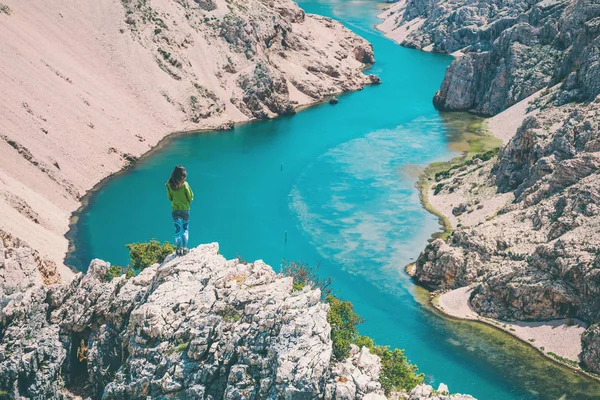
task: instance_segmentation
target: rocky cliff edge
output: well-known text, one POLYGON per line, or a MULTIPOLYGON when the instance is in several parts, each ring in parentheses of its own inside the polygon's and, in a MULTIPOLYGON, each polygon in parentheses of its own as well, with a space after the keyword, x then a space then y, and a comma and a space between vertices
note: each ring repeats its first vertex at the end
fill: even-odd
MULTIPOLYGON (((12 398, 91 398, 118 399, 148 396, 155 398, 254 399, 277 398, 300 399, 385 399, 379 381, 381 361, 366 348, 352 347, 349 358, 339 364, 332 361, 332 345, 327 317, 329 306, 321 302, 320 290, 308 287, 294 292, 292 278, 281 276, 261 261, 250 263, 226 259, 219 254, 217 243, 199 246, 183 257, 169 256, 162 265, 155 264, 134 277, 108 278, 109 263, 98 260, 92 261, 87 274, 79 274, 69 283, 46 286, 34 282, 22 291, 1 294, 0 327, 0 391, 12 398)), ((410 399, 449 398, 445 395, 421 384, 410 394, 395 394, 410 399)))

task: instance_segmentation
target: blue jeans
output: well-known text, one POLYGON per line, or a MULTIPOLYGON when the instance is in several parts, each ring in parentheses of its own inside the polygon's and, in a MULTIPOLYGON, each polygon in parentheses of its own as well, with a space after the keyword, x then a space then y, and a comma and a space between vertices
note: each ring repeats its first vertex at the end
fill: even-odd
POLYGON ((190 211, 188 210, 172 210, 172 216, 175 227, 175 242, 178 248, 187 248, 188 244, 188 239, 189 235, 188 231, 190 211))

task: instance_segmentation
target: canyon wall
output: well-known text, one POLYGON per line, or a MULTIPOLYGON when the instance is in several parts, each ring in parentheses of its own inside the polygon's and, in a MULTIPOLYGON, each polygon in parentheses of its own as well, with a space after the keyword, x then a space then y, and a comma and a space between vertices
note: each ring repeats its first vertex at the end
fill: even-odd
POLYGON ((410 47, 447 53, 460 51, 458 57, 449 68, 433 103, 441 110, 464 110, 486 115, 495 115, 536 93, 535 100, 518 106, 529 112, 514 136, 500 151, 498 157, 456 168, 436 180, 437 189, 431 196, 446 196, 461 191, 466 201, 452 211, 457 215, 476 212, 482 216, 470 224, 458 225, 448 241, 436 240, 421 253, 416 263, 415 280, 433 289, 447 290, 470 285, 474 287, 470 300, 471 307, 484 316, 506 320, 546 320, 560 318, 579 318, 592 324, 583 337, 582 365, 595 372, 600 372, 600 312, 600 242, 598 235, 600 224, 600 3, 590 0, 497 1, 485 0, 431 1, 413 0, 405 4, 396 4, 388 13, 396 29, 407 25, 410 31, 402 43, 410 47), (507 199, 508 192, 513 200, 495 210, 489 207, 496 199, 507 199), (496 193, 487 196, 487 188, 496 193))
POLYGON ((437 107, 443 110, 458 110, 469 111, 486 116, 494 115, 528 97, 543 88, 567 81, 568 85, 557 102, 563 104, 573 101, 588 101, 594 99, 599 90, 600 80, 596 66, 598 42, 600 5, 592 0, 527 0, 515 1, 491 0, 454 0, 446 1, 410 0, 407 4, 399 3, 385 15, 389 20, 386 26, 389 34, 406 28, 409 32, 401 43, 408 47, 446 53, 460 52, 461 56, 449 68, 443 83, 434 100, 437 107))

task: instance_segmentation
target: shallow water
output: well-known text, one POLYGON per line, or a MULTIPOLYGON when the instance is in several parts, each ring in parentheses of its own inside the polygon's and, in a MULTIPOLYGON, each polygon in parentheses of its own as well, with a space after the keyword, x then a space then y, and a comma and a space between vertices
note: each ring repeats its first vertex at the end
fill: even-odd
POLYGON ((374 44, 377 62, 370 72, 382 77, 384 84, 341 96, 339 104, 315 106, 292 117, 243 125, 233 131, 180 136, 101 187, 90 197, 88 206, 81 212, 74 239, 77 251, 71 261, 85 266, 95 256, 119 264, 127 263, 126 243, 154 238, 172 241, 172 224, 164 184, 174 164, 184 164, 188 168, 189 181, 196 194, 190 224, 192 245, 218 240, 222 254, 229 258, 239 255, 248 260, 263 259, 278 270, 283 258, 321 265, 320 274, 333 277, 333 290, 352 302, 366 321, 360 328, 362 334, 370 335, 379 343, 404 348, 409 358, 426 374, 429 383, 447 382, 452 392, 467 392, 481 399, 559 399, 600 399, 600 386, 541 357, 533 349, 490 327, 442 318, 423 305, 424 293, 413 285, 402 269, 419 253, 438 226, 436 219, 421 208, 414 184, 419 171, 430 162, 455 157, 448 144, 457 133, 432 106, 431 99, 451 58, 400 48, 374 30, 378 4, 372 1, 299 1, 307 11, 337 18, 374 44))

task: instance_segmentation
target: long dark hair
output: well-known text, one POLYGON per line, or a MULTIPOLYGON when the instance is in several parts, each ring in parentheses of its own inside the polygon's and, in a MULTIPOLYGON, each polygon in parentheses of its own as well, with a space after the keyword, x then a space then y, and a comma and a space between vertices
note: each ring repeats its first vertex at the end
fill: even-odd
POLYGON ((176 190, 180 188, 184 183, 186 179, 187 173, 185 167, 181 165, 177 165, 174 169, 172 173, 168 182, 169 186, 174 190, 176 190))

